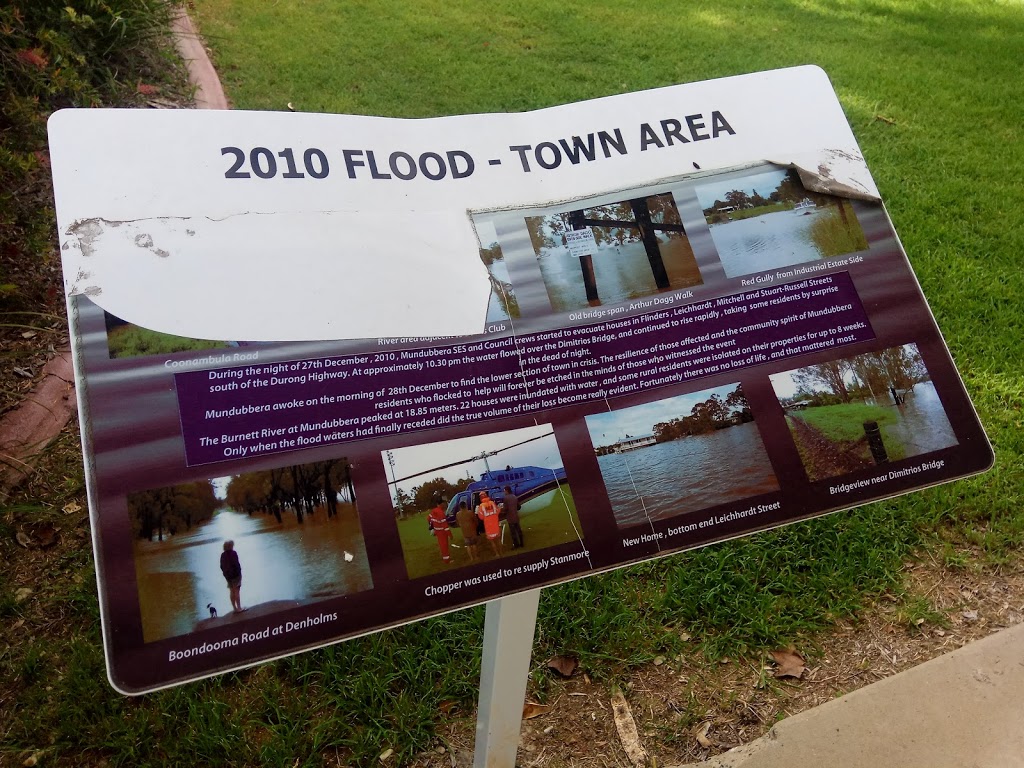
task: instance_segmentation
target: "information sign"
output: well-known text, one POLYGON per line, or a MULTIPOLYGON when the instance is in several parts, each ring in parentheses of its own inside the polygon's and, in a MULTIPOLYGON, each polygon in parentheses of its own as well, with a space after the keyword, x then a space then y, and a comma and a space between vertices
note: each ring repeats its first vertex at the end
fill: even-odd
POLYGON ((416 121, 350 116, 237 112, 73 110, 56 113, 50 124, 53 165, 109 676, 121 692, 149 691, 524 591, 750 533, 983 471, 992 453, 825 74, 811 66, 625 95, 516 115, 476 115, 416 121))

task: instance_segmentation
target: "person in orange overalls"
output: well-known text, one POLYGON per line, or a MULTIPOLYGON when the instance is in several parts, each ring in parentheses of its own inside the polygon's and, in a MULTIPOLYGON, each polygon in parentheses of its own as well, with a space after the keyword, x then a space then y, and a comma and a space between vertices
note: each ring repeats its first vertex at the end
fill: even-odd
POLYGON ((477 517, 483 521, 486 536, 491 545, 496 557, 502 555, 500 537, 500 511, 496 503, 489 498, 489 493, 485 490, 480 492, 480 502, 476 510, 477 517))
POLYGON ((436 505, 428 514, 428 522, 432 533, 437 539, 442 561, 446 564, 449 564, 451 559, 449 546, 452 539, 452 532, 446 517, 442 501, 439 497, 436 501, 436 505))

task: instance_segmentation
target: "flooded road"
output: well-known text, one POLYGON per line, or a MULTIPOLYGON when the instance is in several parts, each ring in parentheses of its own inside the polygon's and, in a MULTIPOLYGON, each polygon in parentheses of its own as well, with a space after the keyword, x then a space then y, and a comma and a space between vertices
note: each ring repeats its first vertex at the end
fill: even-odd
POLYGON ((597 458, 618 526, 628 526, 647 522, 647 518, 659 520, 760 494, 778 490, 778 484, 755 424, 751 422, 706 434, 658 444, 621 454, 608 454, 597 458))
POLYGON ((823 210, 805 215, 791 211, 783 211, 726 223, 710 225, 710 231, 725 272, 730 277, 807 262, 821 258, 822 254, 810 236, 810 227, 815 220, 823 216, 836 215, 832 212, 823 210))
MULTIPOLYGON (((601 304, 610 304, 626 301, 659 292, 643 242, 632 242, 619 246, 601 244, 593 255, 595 277, 601 304)), ((580 258, 571 256, 565 248, 553 248, 544 250, 538 260, 544 281, 554 312, 575 311, 589 306, 583 281, 580 258)), ((687 240, 683 238, 667 238, 658 236, 659 247, 672 290, 700 284, 702 281, 687 240)))
POLYGON ((243 570, 241 597, 244 608, 272 601, 309 601, 361 591, 373 587, 363 540, 355 510, 351 505, 339 504, 339 515, 329 521, 321 508, 300 526, 290 513, 280 525, 271 515, 249 515, 222 508, 211 520, 185 533, 157 541, 136 541, 135 558, 144 636, 146 642, 192 632, 199 621, 211 617, 206 605, 211 602, 222 616, 230 612, 229 594, 219 566, 224 540, 233 539, 243 570), (347 562, 346 551, 353 557, 347 562))

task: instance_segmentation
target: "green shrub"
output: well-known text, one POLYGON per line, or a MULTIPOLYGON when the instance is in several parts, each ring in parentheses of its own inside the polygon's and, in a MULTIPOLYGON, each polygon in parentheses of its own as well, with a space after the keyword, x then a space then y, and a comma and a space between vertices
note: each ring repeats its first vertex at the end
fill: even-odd
POLYGON ((161 73, 173 70, 162 52, 174 6, 169 0, 19 0, 0 4, 0 296, 18 293, 25 286, 16 284, 14 273, 27 274, 11 267, 47 252, 54 230, 46 140, 46 119, 57 108, 105 104, 124 105, 136 99, 139 84, 165 78, 161 73))

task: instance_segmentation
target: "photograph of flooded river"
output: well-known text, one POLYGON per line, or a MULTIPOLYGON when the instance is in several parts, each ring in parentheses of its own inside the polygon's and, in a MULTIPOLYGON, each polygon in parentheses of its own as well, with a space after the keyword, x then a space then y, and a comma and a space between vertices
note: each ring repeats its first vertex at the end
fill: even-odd
POLYGON ((598 462, 617 524, 621 527, 643 524, 779 490, 779 485, 740 385, 734 384, 585 418, 598 456, 598 462))
POLYGON ((129 496, 129 511, 137 532, 134 553, 144 640, 150 642, 267 614, 373 588, 356 506, 343 482, 339 492, 329 479, 327 485, 332 501, 325 497, 322 474, 325 462, 297 468, 304 470, 293 479, 290 471, 276 470, 152 490, 129 496), (242 612, 233 611, 221 558, 227 541, 232 541, 242 570, 240 593, 242 612), (280 495, 304 475, 318 491, 304 500, 280 495), (240 482, 248 486, 243 493, 230 490, 240 482))
POLYGON ((710 225, 711 233, 726 275, 733 277, 819 259, 822 255, 811 238, 810 229, 814 218, 822 214, 796 215, 791 211, 781 211, 739 221, 710 225))
POLYGON ((778 170, 697 186, 696 191, 726 276, 732 277, 799 264, 868 249, 868 244, 850 204, 841 198, 810 192, 804 188, 793 170, 778 170))

